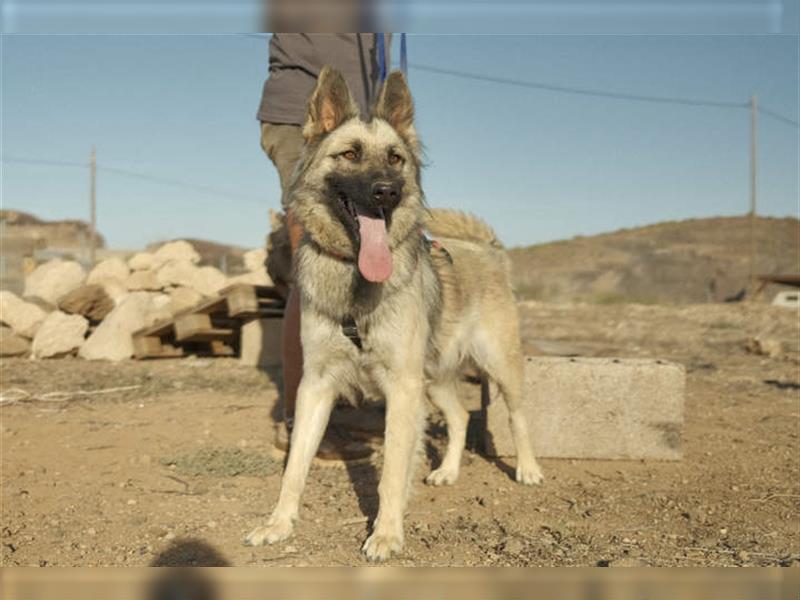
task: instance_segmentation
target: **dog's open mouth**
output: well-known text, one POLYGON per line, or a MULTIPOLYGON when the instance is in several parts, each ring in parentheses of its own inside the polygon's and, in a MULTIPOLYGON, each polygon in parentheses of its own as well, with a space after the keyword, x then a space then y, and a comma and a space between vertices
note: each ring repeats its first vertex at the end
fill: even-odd
POLYGON ((342 206, 346 215, 350 218, 359 245, 358 260, 358 268, 363 277, 370 282, 381 283, 389 279, 392 273, 392 256, 389 248, 386 218, 383 209, 376 207, 369 210, 348 200, 344 194, 340 194, 338 199, 342 206))

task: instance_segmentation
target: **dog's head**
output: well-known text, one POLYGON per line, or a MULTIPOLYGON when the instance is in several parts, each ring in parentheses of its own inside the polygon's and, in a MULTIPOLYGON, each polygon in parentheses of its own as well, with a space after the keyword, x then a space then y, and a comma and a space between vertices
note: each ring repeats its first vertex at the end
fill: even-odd
POLYGON ((419 179, 421 150, 414 126, 413 102, 404 76, 399 72, 392 72, 385 81, 371 118, 364 121, 343 77, 331 67, 325 67, 320 74, 316 87, 309 101, 307 119, 302 131, 306 143, 302 159, 289 188, 290 207, 313 241, 327 252, 355 260, 363 277, 371 282, 384 282, 392 273, 392 251, 410 235, 417 235, 422 217, 423 199, 419 179))

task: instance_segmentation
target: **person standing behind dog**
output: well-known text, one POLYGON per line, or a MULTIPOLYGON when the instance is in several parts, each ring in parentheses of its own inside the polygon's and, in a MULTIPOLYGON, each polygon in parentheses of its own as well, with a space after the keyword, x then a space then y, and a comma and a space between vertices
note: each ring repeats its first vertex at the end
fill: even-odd
MULTIPOLYGON (((320 72, 325 65, 331 65, 343 75, 364 116, 368 115, 390 64, 388 53, 390 35, 361 33, 357 34, 273 34, 269 44, 269 76, 264 85, 257 117, 261 124, 261 146, 278 171, 291 251, 293 257, 303 233, 302 227, 295 221, 287 204, 286 191, 303 146, 302 126, 306 119, 307 103, 320 72)), ((293 285, 289 291, 284 318, 283 341, 284 429, 279 430, 277 446, 286 451, 294 415, 297 391, 302 374, 302 350, 300 340, 300 304, 298 292, 293 285)), ((346 431, 330 427, 318 453, 317 458, 342 461, 366 458, 371 452, 370 447, 350 439, 346 431)))

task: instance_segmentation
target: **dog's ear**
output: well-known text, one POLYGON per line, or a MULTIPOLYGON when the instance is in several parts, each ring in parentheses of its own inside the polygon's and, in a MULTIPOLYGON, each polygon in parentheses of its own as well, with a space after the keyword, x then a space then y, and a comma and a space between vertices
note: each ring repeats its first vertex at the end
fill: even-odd
POLYGON ((306 120, 303 130, 303 135, 306 140, 310 141, 335 129, 345 121, 359 115, 359 109, 351 94, 346 82, 340 73, 330 66, 325 66, 320 73, 316 87, 309 100, 306 120))
POLYGON ((414 125, 414 109, 413 100, 404 75, 401 71, 392 71, 384 83, 374 111, 374 116, 388 122, 412 148, 414 152, 419 152, 419 143, 414 125))

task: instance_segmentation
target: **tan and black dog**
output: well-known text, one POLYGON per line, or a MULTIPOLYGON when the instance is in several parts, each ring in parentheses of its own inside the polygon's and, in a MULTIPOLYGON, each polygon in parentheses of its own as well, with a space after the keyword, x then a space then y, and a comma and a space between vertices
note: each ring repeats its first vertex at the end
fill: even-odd
POLYGON ((446 415, 449 440, 444 460, 425 480, 432 485, 452 484, 457 479, 469 415, 457 399, 457 383, 464 362, 470 362, 496 383, 508 406, 517 453, 516 480, 524 484, 538 484, 543 477, 531 449, 526 422, 520 409, 523 372, 516 305, 511 288, 509 259, 490 228, 478 219, 453 211, 427 211, 420 185, 421 147, 415 130, 413 102, 404 77, 399 71, 389 74, 370 120, 363 120, 342 76, 326 66, 310 99, 303 133, 307 143, 287 191, 289 205, 306 232, 297 254, 295 279, 301 294, 301 335, 304 363, 289 454, 278 503, 267 523, 254 529, 245 540, 250 545, 279 542, 292 533, 304 484, 336 398, 363 391, 366 396, 386 398, 385 458, 379 486, 379 511, 372 530, 362 549, 371 560, 383 560, 403 549, 403 517, 424 428, 426 397, 446 415), (343 322, 355 322, 361 341, 361 348, 343 333, 343 322), (426 229, 440 239, 447 252, 433 251, 421 230, 426 229))

